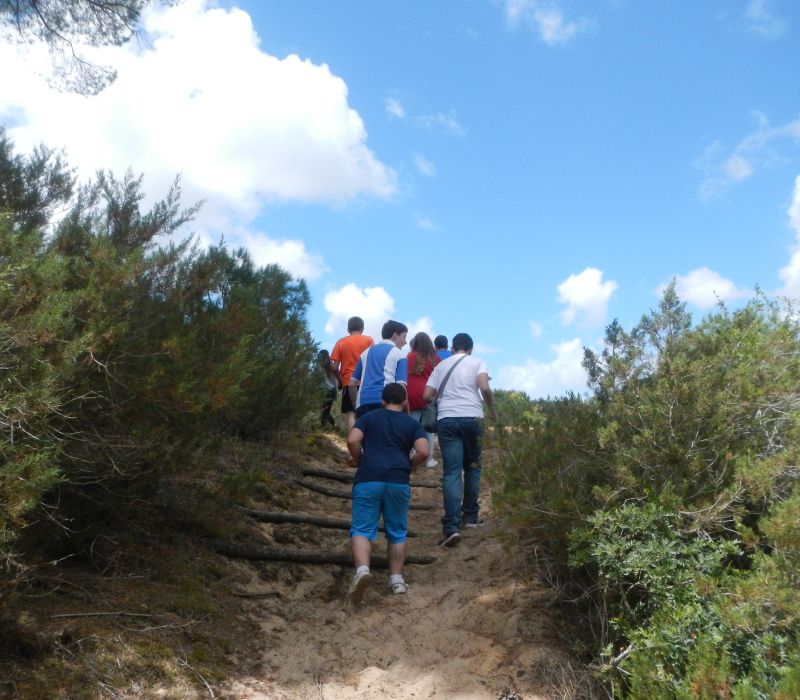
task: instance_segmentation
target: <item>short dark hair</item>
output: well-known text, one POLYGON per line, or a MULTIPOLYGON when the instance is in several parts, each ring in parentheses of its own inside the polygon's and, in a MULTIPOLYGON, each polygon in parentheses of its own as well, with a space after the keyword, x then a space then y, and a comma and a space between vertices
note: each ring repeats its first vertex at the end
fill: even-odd
POLYGON ((347 327, 348 332, 355 332, 353 331, 363 332, 364 328, 364 323, 363 319, 357 316, 349 318, 348 322, 347 327))
POLYGON ((473 340, 469 334, 465 333, 458 333, 453 337, 452 344, 452 348, 454 352, 461 351, 468 351, 472 350, 474 345, 473 340))
POLYGON ((403 403, 406 399, 406 390, 404 385, 399 383, 388 383, 383 389, 381 398, 386 404, 399 405, 403 403))
POLYGON ((446 336, 442 335, 437 335, 434 340, 434 346, 437 350, 442 349, 448 349, 448 340, 446 336))
POLYGON ((383 326, 381 335, 383 339, 390 339, 393 335, 398 334, 407 333, 408 329, 406 325, 394 320, 388 320, 383 326))

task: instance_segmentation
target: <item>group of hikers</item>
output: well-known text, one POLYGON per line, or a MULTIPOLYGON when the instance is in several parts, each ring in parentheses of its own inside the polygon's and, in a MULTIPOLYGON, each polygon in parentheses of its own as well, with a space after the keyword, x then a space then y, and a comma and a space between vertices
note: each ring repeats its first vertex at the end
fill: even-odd
POLYGON ((410 587, 403 577, 410 498, 410 473, 423 464, 430 469, 439 466, 433 456, 435 436, 424 430, 420 421, 430 403, 438 408, 435 426, 442 459, 443 510, 441 547, 455 547, 461 542, 461 528, 480 527, 479 502, 484 404, 494 416, 494 405, 486 362, 472 355, 473 339, 466 333, 457 333, 450 344, 441 334, 432 341, 428 334, 420 331, 411 339, 408 356, 401 351, 407 342, 408 327, 391 319, 383 325, 379 344, 364 334, 364 321, 358 317, 348 319, 348 335, 338 340, 330 354, 322 350, 319 357, 323 373, 324 402, 321 417, 322 425, 335 423, 329 412, 342 386, 341 411, 346 419, 350 466, 357 468, 352 494, 351 549, 356 570, 348 591, 348 600, 359 605, 373 578, 369 567, 372 542, 376 541, 381 515, 388 545, 389 585, 394 594, 406 594, 410 587))

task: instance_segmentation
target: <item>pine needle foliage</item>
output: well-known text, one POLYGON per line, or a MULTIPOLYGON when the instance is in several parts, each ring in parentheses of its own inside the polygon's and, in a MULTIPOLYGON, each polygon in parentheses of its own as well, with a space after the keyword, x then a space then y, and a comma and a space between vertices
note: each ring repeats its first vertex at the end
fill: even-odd
POLYGON ((658 306, 628 332, 615 321, 607 328, 603 350, 584 354, 593 396, 532 402, 505 437, 505 453, 494 490, 496 505, 538 557, 546 556, 548 573, 582 606, 594 638, 595 667, 616 695, 635 698, 764 698, 797 696, 800 652, 800 528, 797 485, 800 472, 800 324, 790 302, 770 300, 760 294, 736 312, 722 306, 695 325, 671 285, 658 306))
POLYGON ((268 440, 304 416, 316 398, 312 371, 315 348, 304 317, 310 300, 306 286, 276 266, 257 267, 244 250, 230 250, 222 244, 200 251, 179 234, 198 209, 181 207, 178 181, 149 211, 142 211, 142 179, 129 173, 120 179, 101 172, 93 183, 75 191, 70 172, 59 155, 41 149, 27 159, 14 154, 7 138, 0 130, 0 556, 9 562, 14 539, 31 520, 62 525, 46 535, 71 552, 115 519, 129 516, 128 508, 145 506, 155 498, 166 474, 190 476, 219 440, 231 435, 268 440))

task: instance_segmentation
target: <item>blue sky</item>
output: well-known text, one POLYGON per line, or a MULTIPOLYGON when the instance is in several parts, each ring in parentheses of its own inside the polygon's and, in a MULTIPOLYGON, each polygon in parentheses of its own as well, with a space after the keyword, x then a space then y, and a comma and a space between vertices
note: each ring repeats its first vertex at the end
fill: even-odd
POLYGON ((193 229, 200 240, 245 244, 259 263, 278 262, 307 282, 314 301, 308 317, 316 339, 328 349, 344 333, 347 316, 361 314, 374 334, 389 316, 432 334, 471 333, 497 387, 524 389, 534 396, 586 390, 580 363, 583 346, 599 347, 605 325, 616 317, 628 328, 658 302, 659 289, 673 278, 697 320, 723 298, 733 308, 751 296, 756 285, 768 293, 800 297, 800 3, 791 0, 707 0, 700 2, 473 0, 426 2, 292 1, 210 2, 188 0, 173 8, 156 8, 144 18, 145 40, 126 47, 87 51, 87 55, 117 68, 118 80, 96 98, 54 92, 46 83, 47 61, 41 50, 0 45, 0 88, 0 119, 22 151, 40 142, 66 147, 70 160, 86 178, 98 168, 143 172, 149 199, 164 194, 171 178, 180 171, 187 202, 202 198, 207 202, 193 229))

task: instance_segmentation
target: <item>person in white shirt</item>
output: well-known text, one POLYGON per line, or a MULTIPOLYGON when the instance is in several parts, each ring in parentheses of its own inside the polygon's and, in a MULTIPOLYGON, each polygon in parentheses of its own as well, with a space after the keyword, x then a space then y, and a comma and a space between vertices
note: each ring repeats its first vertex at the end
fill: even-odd
POLYGON ((460 527, 475 527, 480 524, 478 499, 480 490, 482 437, 484 429, 484 402, 494 419, 495 413, 487 366, 484 361, 472 356, 473 340, 467 333, 459 333, 452 338, 452 355, 438 364, 425 385, 424 398, 427 402, 438 401, 438 413, 437 430, 443 461, 442 485, 444 513, 442 519, 443 537, 438 546, 452 547, 460 543, 460 527))

